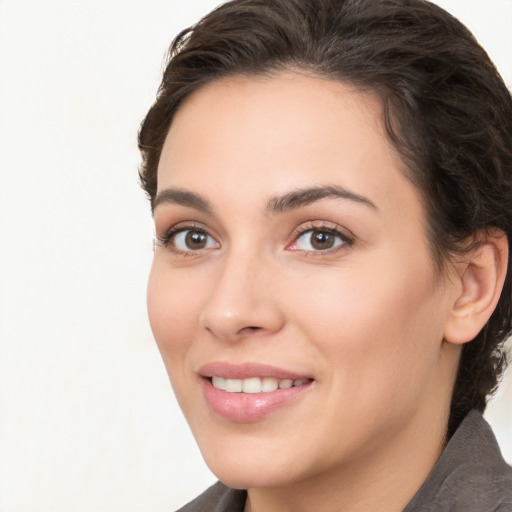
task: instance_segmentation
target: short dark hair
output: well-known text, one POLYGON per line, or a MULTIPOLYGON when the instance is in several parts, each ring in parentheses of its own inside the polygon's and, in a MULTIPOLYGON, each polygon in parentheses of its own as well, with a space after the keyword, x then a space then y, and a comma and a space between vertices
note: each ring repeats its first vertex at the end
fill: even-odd
MULTIPOLYGON (((465 26, 441 8, 425 0, 234 0, 218 7, 194 26, 181 32, 171 45, 169 59, 157 97, 140 128, 138 145, 142 155, 140 175, 142 185, 153 204, 157 188, 157 168, 162 148, 174 115, 185 98, 204 84, 234 75, 271 75, 282 70, 298 69, 378 93, 384 105, 384 122, 390 139, 402 157, 406 174, 421 192, 428 218, 427 234, 436 268, 441 271, 450 257, 463 251, 463 242, 486 230, 498 227, 511 241, 512 219, 512 97, 488 56, 465 26)), ((495 312, 474 340, 464 345, 453 392, 448 431, 449 436, 471 409, 484 410, 489 396, 496 388, 505 363, 503 344, 512 330, 511 296, 512 291, 510 264, 503 290, 495 312)))

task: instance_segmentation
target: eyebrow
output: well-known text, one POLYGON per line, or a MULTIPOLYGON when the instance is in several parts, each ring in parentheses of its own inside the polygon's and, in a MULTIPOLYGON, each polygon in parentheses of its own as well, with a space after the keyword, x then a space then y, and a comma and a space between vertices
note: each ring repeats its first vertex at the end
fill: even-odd
MULTIPOLYGON (((295 190, 283 195, 272 197, 268 202, 264 212, 268 215, 272 215, 282 213, 308 205, 325 198, 339 198, 351 201, 365 205, 377 211, 377 206, 370 200, 343 187, 335 185, 327 185, 295 190)), ((164 190, 157 195, 153 203, 152 208, 153 212, 161 204, 175 204, 195 209, 205 213, 213 213, 213 206, 204 198, 198 194, 185 190, 177 188, 170 188, 164 190)))
POLYGON ((281 196, 271 198, 266 207, 266 214, 272 214, 281 213, 308 205, 325 198, 339 198, 356 202, 367 206, 377 211, 377 207, 372 201, 365 197, 355 193, 343 187, 335 185, 321 186, 292 191, 281 196))
POLYGON ((199 195, 195 193, 181 189, 175 188, 170 188, 164 190, 157 195, 152 205, 152 211, 154 212, 157 206, 161 204, 175 204, 195 209, 205 213, 211 213, 213 209, 210 203, 199 195))

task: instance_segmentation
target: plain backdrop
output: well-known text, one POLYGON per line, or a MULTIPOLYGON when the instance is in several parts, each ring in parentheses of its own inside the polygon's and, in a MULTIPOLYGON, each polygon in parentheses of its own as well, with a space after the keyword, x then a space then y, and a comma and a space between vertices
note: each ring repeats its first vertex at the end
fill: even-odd
MULTIPOLYGON (((0 0, 0 346, 0 512, 154 512, 174 510, 215 480, 204 464, 174 400, 146 318, 145 288, 152 255, 152 227, 149 209, 142 191, 138 188, 136 134, 142 117, 154 98, 167 48, 175 34, 217 5, 216 0, 153 0, 132 3, 118 0, 0 0)), ((438 0, 469 25, 495 61, 508 83, 512 85, 512 0, 438 0)), ((507 459, 512 462, 512 372, 488 412, 507 459)))

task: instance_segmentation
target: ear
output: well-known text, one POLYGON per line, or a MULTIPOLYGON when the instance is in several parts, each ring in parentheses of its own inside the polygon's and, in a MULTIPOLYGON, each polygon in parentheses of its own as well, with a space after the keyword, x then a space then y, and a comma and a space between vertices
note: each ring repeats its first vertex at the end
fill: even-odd
POLYGON ((506 235, 500 230, 496 229, 477 234, 478 244, 464 257, 464 261, 457 264, 457 277, 458 293, 447 322, 445 326, 444 339, 450 343, 461 344, 471 341, 475 338, 487 322, 494 310, 500 297, 507 271, 508 253, 508 243, 506 235))

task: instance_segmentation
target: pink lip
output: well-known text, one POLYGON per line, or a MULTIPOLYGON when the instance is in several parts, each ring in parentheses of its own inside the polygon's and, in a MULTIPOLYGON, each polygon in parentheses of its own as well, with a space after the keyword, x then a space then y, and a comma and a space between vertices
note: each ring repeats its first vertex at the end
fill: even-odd
POLYGON ((295 401, 313 386, 314 382, 309 377, 271 366, 252 363, 237 365, 221 362, 214 362, 203 366, 198 372, 201 376, 202 387, 206 402, 211 410, 217 415, 234 422, 247 423, 255 422, 286 405, 295 401), (274 391, 251 394, 247 393, 231 393, 214 388, 209 377, 216 376, 235 379, 242 379, 254 377, 272 377, 279 379, 306 380, 303 385, 274 391))
POLYGON ((220 361, 206 364, 197 371, 203 377, 208 377, 217 376, 225 378, 238 379, 244 379, 254 377, 272 377, 278 379, 304 380, 312 377, 308 375, 303 375, 273 366, 256 363, 245 363, 237 365, 220 361))

